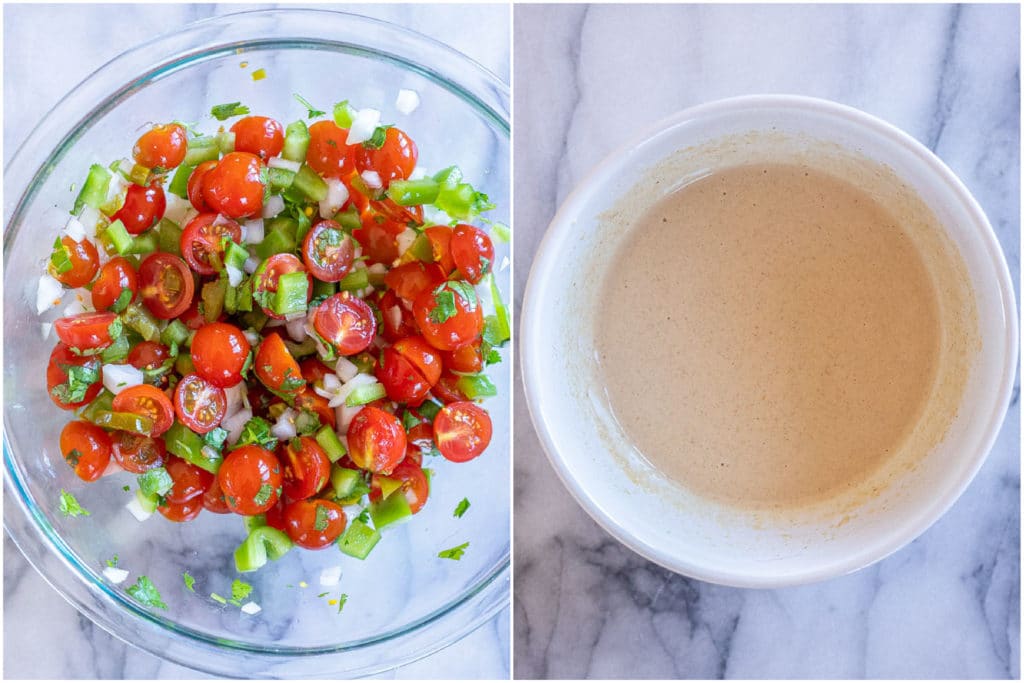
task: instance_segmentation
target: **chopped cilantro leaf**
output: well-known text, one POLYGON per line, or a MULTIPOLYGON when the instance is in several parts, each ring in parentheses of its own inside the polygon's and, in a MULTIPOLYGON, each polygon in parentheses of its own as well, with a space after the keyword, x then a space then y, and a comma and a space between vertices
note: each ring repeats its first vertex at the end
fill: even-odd
POLYGON ((82 455, 78 449, 73 449, 65 455, 65 459, 72 467, 77 466, 79 462, 82 455))
POLYGON ((457 312, 454 293, 446 289, 442 289, 439 291, 435 292, 435 307, 429 312, 429 318, 433 323, 441 324, 455 316, 457 312))
POLYGON ((81 507, 74 495, 61 488, 59 507, 60 512, 66 517, 71 517, 88 516, 92 513, 81 507))
POLYGON ((188 591, 195 593, 194 587, 195 583, 195 579, 185 570, 182 575, 184 583, 188 591))
POLYGON ((211 115, 219 121, 224 121, 231 117, 244 115, 250 113, 250 108, 238 102, 229 103, 216 105, 211 108, 211 115))
POLYGON ((338 601, 338 607, 337 612, 340 613, 344 607, 348 599, 348 595, 343 593, 339 596, 338 601))
POLYGON ((386 141, 387 129, 393 126, 378 126, 370 138, 362 143, 364 148, 372 150, 378 150, 382 148, 386 141))
POLYGON ((317 531, 324 531, 327 529, 329 521, 328 507, 318 505, 316 508, 316 513, 314 525, 314 529, 317 531))
POLYGON ((222 427, 217 427, 203 435, 203 439, 206 444, 218 450, 221 450, 229 434, 228 430, 227 430, 222 427))
POLYGON ((85 399, 86 393, 91 386, 100 380, 101 363, 97 360, 91 360, 83 365, 63 365, 59 366, 67 373, 67 381, 52 389, 52 394, 62 402, 66 404, 79 402, 85 399))
POLYGON ((219 603, 223 605, 227 604, 227 599, 220 595, 216 593, 211 593, 210 598, 219 603))
POLYGON ((500 352, 496 349, 490 349, 485 358, 486 365, 491 365, 496 364, 502 362, 502 358, 500 352))
POLYGON ((357 519, 365 524, 370 521, 369 508, 364 508, 357 517, 357 519))
POLYGON ((423 421, 414 415, 410 410, 404 410, 402 417, 402 424, 406 431, 410 430, 423 421))
POLYGON ((239 602, 245 599, 251 594, 253 587, 249 584, 237 579, 235 579, 232 584, 232 600, 239 602))
POLYGON ((111 559, 106 560, 106 565, 109 567, 116 567, 119 561, 119 557, 116 553, 111 559))
POLYGON ((460 519, 470 506, 470 503, 467 498, 463 498, 458 504, 454 511, 453 515, 460 519))
POLYGON ((141 575, 135 584, 127 589, 127 593, 144 605, 167 610, 168 608, 166 604, 162 599, 161 594, 147 576, 141 575))
POLYGON ((469 546, 469 541, 458 546, 445 550, 443 550, 438 553, 438 557, 443 559, 460 560, 469 546))
POLYGON ((265 505, 270 499, 270 497, 274 491, 273 487, 264 483, 261 486, 258 492, 253 499, 254 503, 259 506, 265 505))
POLYGON ((323 592, 317 595, 318 598, 322 598, 330 593, 328 592, 323 592))
POLYGON ((241 436, 235 445, 235 447, 252 444, 261 446, 272 451, 277 447, 277 438, 271 434, 271 424, 261 417, 254 417, 245 423, 241 436))
POLYGON ((449 289, 455 291, 465 303, 466 310, 471 312, 477 309, 478 302, 475 290, 472 284, 464 281, 449 281, 446 284, 449 289))
POLYGON ((131 303, 134 293, 130 288, 124 288, 112 306, 110 310, 116 313, 122 313, 127 307, 131 303))
POLYGON ((139 487, 143 494, 150 497, 157 496, 162 496, 167 493, 172 489, 174 482, 169 473, 164 467, 160 466, 149 469, 138 477, 139 487))
POLYGON ((326 112, 316 109, 306 100, 298 94, 293 94, 294 98, 307 109, 308 118, 312 119, 325 116, 326 112))

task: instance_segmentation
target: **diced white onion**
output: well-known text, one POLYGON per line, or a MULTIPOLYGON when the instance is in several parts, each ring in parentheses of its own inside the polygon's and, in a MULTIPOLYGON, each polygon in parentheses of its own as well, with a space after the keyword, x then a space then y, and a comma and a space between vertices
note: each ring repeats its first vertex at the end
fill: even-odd
POLYGON ((359 373, 350 380, 342 385, 337 391, 334 396, 329 402, 329 407, 334 408, 344 404, 345 400, 350 393, 358 386, 377 383, 377 379, 373 376, 365 373, 359 373))
POLYGON ((397 110, 401 113, 405 115, 411 114, 420 105, 420 97, 416 91, 405 89, 400 89, 396 98, 395 105, 397 110))
POLYGON ((383 185, 380 176, 376 171, 366 170, 360 174, 367 187, 374 189, 380 189, 383 185))
POLYGON ((388 322, 392 328, 397 330, 400 326, 402 321, 402 313, 400 308, 396 305, 388 308, 384 313, 388 322))
POLYGON ((40 276, 37 291, 37 298, 36 303, 37 309, 37 313, 41 314, 59 303, 64 291, 62 284, 54 278, 48 272, 40 276))
POLYGON ((189 208, 186 212, 182 218, 180 225, 183 229, 193 220, 201 213, 197 209, 193 208, 189 208))
POLYGON ((251 601, 244 604, 240 609, 240 611, 248 615, 255 615, 261 611, 260 605, 251 601))
MULTIPOLYGON (((335 409, 337 427, 337 431, 342 434, 346 433, 351 422, 354 418, 361 410, 364 406, 349 407, 343 403, 335 409)), ((344 437, 340 437, 344 443, 344 437)))
POLYGON ((346 141, 347 146, 361 143, 370 139, 379 125, 381 115, 380 111, 370 108, 366 108, 358 111, 351 125, 346 141))
POLYGON ((249 257, 244 264, 244 271, 249 274, 253 274, 258 268, 261 262, 261 260, 257 257, 249 257))
POLYGON ((342 572, 342 568, 339 566, 333 566, 322 570, 319 579, 320 586, 334 586, 338 584, 340 580, 342 572))
POLYGON ((281 415, 271 430, 272 434, 277 438, 281 440, 289 439, 295 437, 297 433, 294 422, 297 413, 291 408, 287 408, 281 415))
POLYGON ((88 205, 83 205, 78 215, 78 220, 90 235, 95 235, 102 219, 100 212, 96 209, 88 205))
POLYGON ((230 415, 222 421, 221 426, 228 430, 229 434, 227 438, 227 443, 234 444, 240 438, 245 425, 252 417, 252 412, 250 408, 243 407, 233 414, 230 415))
POLYGON ((285 203, 283 197, 280 195, 271 195, 264 204, 261 214, 263 218, 270 218, 276 216, 285 209, 285 203))
POLYGON ((53 324, 48 322, 45 322, 40 324, 41 333, 44 340, 48 339, 52 330, 53 324))
POLYGON ((243 403, 243 397, 246 392, 246 384, 243 380, 231 387, 225 388, 224 392, 226 400, 225 415, 232 415, 240 409, 243 403))
POLYGON ((260 335, 255 331, 251 329, 246 329, 243 333, 247 340, 250 344, 250 346, 257 346, 260 341, 260 335))
POLYGON ((210 445, 205 445, 201 448, 201 452, 209 461, 216 461, 220 457, 220 453, 217 449, 210 445))
POLYGON ((351 361, 343 356, 339 357, 335 365, 335 371, 341 382, 348 382, 358 374, 358 367, 351 361))
POLYGON ((123 197, 126 192, 129 182, 124 179, 119 173, 113 173, 108 186, 107 194, 105 200, 108 203, 119 197, 123 197))
POLYGON ((407 228, 396 236, 396 244, 398 248, 398 253, 403 254, 410 248, 415 241, 418 234, 410 228, 407 228))
POLYGON ((129 575, 129 571, 122 569, 108 566, 103 569, 104 576, 112 583, 116 585, 121 583, 126 580, 129 575))
POLYGON ((64 317, 71 317, 87 311, 82 301, 77 298, 75 298, 65 307, 63 313, 64 317))
POLYGON ((327 178, 326 181, 328 188, 327 196, 319 204, 320 216, 323 218, 332 218, 342 207, 349 197, 349 193, 347 188, 342 181, 336 178, 327 178))
POLYGON ((235 287, 241 283, 244 277, 243 271, 229 264, 225 266, 230 286, 235 287))
POLYGON ((233 220, 218 213, 212 225, 216 226, 221 225, 226 225, 237 224, 233 220))
POLYGON ((286 323, 286 327, 289 337, 296 342, 301 342, 307 337, 305 328, 306 322, 305 313, 304 313, 293 319, 289 319, 286 323))
POLYGON ((144 377, 142 371, 129 364, 108 364, 103 366, 102 371, 102 379, 104 387, 115 395, 129 387, 144 384, 144 377))
POLYGON ((270 318, 264 325, 265 328, 274 328, 283 326, 287 323, 285 320, 276 318, 270 318))
POLYGON ((140 522, 146 521, 152 514, 144 509, 139 501, 137 496, 132 496, 129 502, 124 507, 140 522))
POLYGON ((372 265, 367 267, 368 273, 379 275, 383 275, 387 273, 388 268, 382 263, 375 263, 372 265))
POLYGON ((499 267, 499 272, 504 271, 509 268, 510 264, 510 260, 508 256, 504 256, 499 267))
POLYGON ((244 222, 245 233, 245 237, 244 241, 249 244, 257 244, 263 241, 265 236, 265 230, 264 223, 262 218, 258 218, 244 222))
POLYGON ((87 236, 87 232, 85 226, 74 216, 70 216, 66 224, 63 233, 76 242, 82 242, 87 236))
POLYGON ((111 459, 101 475, 101 477, 104 477, 116 474, 123 471, 119 464, 113 459, 111 459))
POLYGON ((186 214, 192 207, 189 201, 170 192, 165 192, 166 202, 164 217, 180 225, 182 224, 182 220, 186 214))
POLYGON ((291 172, 298 173, 301 168, 301 163, 285 159, 281 157, 272 157, 267 161, 267 165, 271 168, 279 168, 291 171, 291 172))

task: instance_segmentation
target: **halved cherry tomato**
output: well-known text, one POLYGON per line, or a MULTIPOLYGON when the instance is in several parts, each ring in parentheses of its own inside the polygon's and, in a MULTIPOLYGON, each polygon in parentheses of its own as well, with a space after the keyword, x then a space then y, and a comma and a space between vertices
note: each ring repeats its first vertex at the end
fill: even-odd
POLYGON ((341 507, 333 502, 321 499, 299 500, 286 505, 283 514, 285 529, 292 541, 302 547, 309 549, 320 549, 332 544, 343 532, 347 524, 347 518, 341 507))
POLYGON ((305 236, 302 247, 302 255, 306 266, 314 277, 327 282, 339 282, 350 272, 354 257, 354 248, 351 238, 343 232, 340 225, 332 220, 321 220, 314 225, 305 236))
POLYGON ((313 384, 322 380, 325 375, 330 374, 334 374, 335 369, 322 362, 318 357, 314 356, 305 359, 300 363, 300 367, 302 376, 308 383, 313 384))
MULTIPOLYGON (((389 476, 389 478, 401 480, 401 489, 409 504, 410 510, 414 515, 421 510, 429 495, 429 485, 425 474, 418 463, 407 458, 397 465, 389 476)), ((374 475, 371 482, 370 500, 376 502, 382 498, 380 486, 376 481, 378 475, 374 475)))
POLYGON ((383 145, 378 149, 368 148, 365 143, 357 148, 355 159, 356 169, 360 172, 371 170, 378 173, 385 188, 395 179, 406 179, 411 175, 416 165, 418 154, 416 146, 412 139, 401 130, 395 127, 387 128, 383 145))
POLYGON ((121 468, 132 473, 141 474, 148 470, 162 465, 167 456, 164 440, 123 431, 116 431, 111 434, 112 452, 114 459, 121 468))
POLYGON ((466 281, 476 284, 493 269, 494 253, 493 244, 489 236, 482 230, 474 226, 465 224, 458 224, 453 231, 450 246, 453 260, 459 272, 466 281))
POLYGON ((442 373, 442 361, 441 354, 435 349, 421 336, 411 336, 394 342, 393 349, 407 359, 422 375, 430 387, 436 384, 442 373))
POLYGON ((102 389, 101 362, 97 356, 78 356, 64 343, 58 343, 51 354, 47 368, 47 380, 48 392, 55 405, 66 410, 77 408, 91 402, 102 389), (69 383, 68 370, 71 366, 85 369, 89 375, 95 376, 95 380, 83 388, 84 383, 80 376, 74 388, 69 383), (73 400, 77 396, 82 396, 77 400, 73 400))
POLYGON ((60 449, 64 458, 74 470, 77 476, 85 481, 94 481, 100 478, 108 466, 111 455, 111 439, 103 429, 87 421, 70 421, 63 429, 60 436, 60 449))
POLYGON ((457 383, 460 377, 449 370, 445 369, 438 381, 432 388, 431 393, 446 404, 469 400, 458 388, 457 383))
POLYGON ((93 307, 98 311, 106 311, 115 305, 126 290, 131 293, 128 299, 127 304, 133 300, 138 289, 138 278, 134 267, 128 259, 121 257, 114 257, 99 269, 99 275, 92 287, 91 294, 93 307))
POLYGON ((434 261, 442 267, 446 277, 452 273, 456 267, 452 257, 450 247, 453 232, 452 227, 441 225, 427 227, 424 232, 431 244, 432 253, 434 261))
POLYGON ((214 476, 210 486, 203 495, 202 500, 202 507, 211 512, 219 514, 226 514, 232 512, 228 506, 220 486, 218 477, 214 476))
POLYGON ((236 242, 241 242, 241 228, 235 221, 221 217, 214 213, 202 213, 195 217, 183 230, 180 240, 181 253, 192 269, 203 275, 214 275, 221 269, 216 266, 223 263, 225 249, 224 237, 236 242))
POLYGON ((406 358, 392 347, 385 347, 382 352, 382 364, 376 372, 376 377, 385 388, 388 398, 399 403, 405 403, 411 406, 418 406, 423 402, 431 388, 419 370, 406 358))
MULTIPOLYGON (((413 314, 420 332, 431 345, 442 351, 450 351, 472 342, 483 330, 483 309, 475 298, 470 302, 450 281, 437 289, 424 292, 414 301, 413 314)), ((465 287, 473 287, 467 283, 463 283, 465 287)))
POLYGON ((402 338, 418 333, 412 313, 399 299, 392 290, 387 290, 381 295, 378 305, 382 315, 382 332, 384 337, 388 342, 393 343, 402 338))
POLYGON ((281 493, 282 475, 279 460, 269 451, 257 445, 246 445, 229 453, 222 463, 217 476, 228 507, 234 512, 244 515, 255 515, 265 512, 275 505, 281 493))
POLYGON ((187 184, 187 196, 190 202, 196 210, 202 213, 210 212, 210 208, 205 201, 203 191, 203 184, 206 174, 217 165, 217 160, 208 160, 197 165, 190 175, 187 184))
POLYGON ((478 373, 483 369, 483 362, 481 344, 482 340, 478 339, 453 351, 442 352, 443 367, 454 372, 471 374, 478 373))
POLYGON ((376 332, 376 319, 372 310, 366 302, 348 292, 341 292, 330 297, 320 304, 313 314, 313 325, 317 333, 327 342, 332 345, 338 354, 347 356, 359 353, 370 346, 376 332))
POLYGON ((172 489, 165 494, 165 498, 171 503, 183 503, 203 495, 212 486, 215 475, 171 454, 166 460, 164 466, 174 483, 172 489))
POLYGON ((164 505, 160 505, 156 508, 164 517, 173 522, 182 523, 190 521, 196 518, 202 511, 204 507, 200 498, 194 498, 181 503, 168 502, 164 505))
POLYGON ((119 320, 117 313, 107 312, 85 312, 71 316, 58 319, 54 322, 54 329, 59 339, 69 346, 84 352, 88 350, 98 351, 106 348, 112 344, 114 339, 111 335, 111 326, 119 320))
POLYGON ((171 169, 177 167, 183 161, 187 151, 187 136, 185 128, 178 124, 167 124, 154 126, 140 137, 133 148, 133 156, 136 162, 142 166, 152 169, 171 169))
POLYGON ((424 263, 417 260, 391 268, 384 277, 384 282, 387 287, 394 291, 396 295, 408 301, 414 301, 422 292, 435 288, 448 279, 441 266, 435 263, 424 263))
POLYGON ((175 411, 180 422, 198 434, 204 434, 216 428, 225 416, 227 401, 223 389, 209 382, 197 374, 190 374, 182 378, 175 389, 175 411))
POLYGON ((447 405, 438 413, 433 422, 434 440, 438 449, 445 458, 454 462, 465 462, 479 456, 489 445, 492 434, 492 424, 488 413, 482 408, 471 402, 455 402, 447 405))
POLYGON ((244 152, 232 152, 225 155, 202 179, 203 193, 204 200, 211 210, 233 219, 253 216, 259 214, 263 205, 264 184, 261 179, 262 163, 257 155, 244 152))
POLYGON ((423 206, 400 206, 388 198, 377 200, 368 200, 367 208, 360 213, 365 225, 367 214, 374 216, 381 216, 388 220, 399 224, 404 227, 411 223, 423 225, 423 206))
POLYGON ((72 266, 70 270, 63 273, 57 273, 51 269, 52 276, 65 285, 74 288, 85 286, 91 281, 99 269, 99 257, 95 246, 88 239, 84 239, 80 242, 75 242, 70 236, 64 236, 60 240, 67 253, 72 266))
POLYGON ((282 151, 284 140, 284 131, 281 123, 273 119, 262 116, 246 116, 235 123, 230 129, 235 135, 234 149, 238 152, 246 152, 259 156, 265 160, 278 155, 282 151))
POLYGON ((152 419, 154 425, 149 436, 158 437, 168 430, 173 424, 175 412, 170 400, 165 393, 152 385, 142 384, 123 389, 113 400, 112 405, 114 411, 131 413, 152 419))
POLYGON ((275 504, 264 512, 268 526, 282 531, 286 531, 286 526, 284 516, 285 503, 282 496, 275 504))
POLYGON ((305 385, 299 365, 289 351, 280 336, 275 332, 265 337, 256 351, 254 363, 254 371, 257 377, 266 387, 272 391, 293 395, 300 391, 305 385))
POLYGON ((348 428, 347 437, 350 458, 359 468, 380 474, 388 475, 405 456, 406 446, 406 433, 401 423, 397 417, 374 406, 365 406, 353 419, 348 428))
POLYGON ((300 391, 296 396, 294 402, 294 408, 297 410, 305 410, 316 414, 321 424, 334 428, 336 424, 336 414, 334 409, 329 407, 329 400, 315 393, 311 387, 307 386, 300 391))
POLYGON ((150 341, 142 341, 135 346, 129 353, 127 357, 127 362, 134 367, 141 370, 153 370, 159 368, 170 356, 168 348, 159 343, 150 341))
POLYGON ((258 301, 266 314, 274 319, 284 319, 284 316, 277 314, 273 309, 271 304, 277 291, 280 277, 285 274, 295 272, 307 272, 307 277, 309 284, 307 288, 307 303, 312 297, 312 279, 309 275, 303 262, 297 257, 289 253, 280 253, 272 256, 263 261, 254 273, 252 282, 254 300, 258 301))
POLYGON ((178 320, 184 324, 191 330, 195 331, 207 323, 205 317, 199 307, 201 302, 201 298, 195 298, 187 310, 178 317, 178 320))
POLYGON ((340 179, 347 178, 354 171, 354 158, 355 148, 347 145, 348 130, 338 127, 333 121, 323 120, 312 124, 309 128, 310 140, 305 162, 320 175, 326 178, 335 178, 340 179))
POLYGON ((231 387, 242 381, 242 371, 249 357, 250 345, 246 337, 238 327, 227 323, 216 322, 207 324, 198 329, 191 344, 191 357, 197 374, 215 386, 226 388, 231 387))
POLYGON ((187 310, 192 303, 195 291, 195 282, 187 264, 180 258, 171 254, 158 252, 150 255, 142 263, 139 269, 140 291, 144 303, 155 316, 161 319, 173 319, 187 310))
POLYGON ((353 237, 361 244, 362 253, 370 264, 381 263, 389 266, 400 256, 396 237, 407 229, 404 223, 386 220, 382 223, 378 223, 373 217, 368 220, 364 220, 362 227, 353 231, 353 237))
POLYGON ((140 186, 133 183, 129 184, 123 205, 111 218, 115 220, 121 220, 127 231, 131 234, 137 235, 147 230, 160 221, 166 209, 166 199, 163 188, 155 181, 147 187, 140 186))
POLYGON ((329 481, 331 464, 327 455, 314 438, 303 436, 281 443, 278 448, 278 458, 283 468, 283 492, 287 501, 303 500, 315 495, 325 487, 329 481))

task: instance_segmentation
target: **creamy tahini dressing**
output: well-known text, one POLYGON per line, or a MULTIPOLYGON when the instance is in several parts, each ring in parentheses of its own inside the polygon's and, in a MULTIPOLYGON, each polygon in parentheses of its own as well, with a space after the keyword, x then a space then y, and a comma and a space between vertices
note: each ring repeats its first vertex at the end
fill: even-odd
POLYGON ((856 486, 898 450, 921 417, 935 382, 942 341, 938 296, 918 248, 889 212, 856 186, 824 172, 799 165, 736 166, 694 181, 661 199, 638 218, 604 282, 594 331, 600 370, 613 414, 639 450, 654 466, 696 494, 734 505, 783 507, 819 500, 856 486))

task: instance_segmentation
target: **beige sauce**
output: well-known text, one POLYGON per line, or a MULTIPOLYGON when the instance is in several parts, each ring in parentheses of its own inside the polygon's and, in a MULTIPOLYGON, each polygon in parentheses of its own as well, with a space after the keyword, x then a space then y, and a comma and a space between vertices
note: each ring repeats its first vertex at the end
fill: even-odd
POLYGON ((739 166, 696 180, 667 196, 639 218, 604 284, 597 321, 597 351, 612 410, 629 437, 652 464, 696 494, 743 507, 785 507, 817 501, 856 486, 900 447, 922 414, 935 379, 942 338, 937 295, 919 251, 891 215, 859 188, 823 172, 794 165, 739 166))

